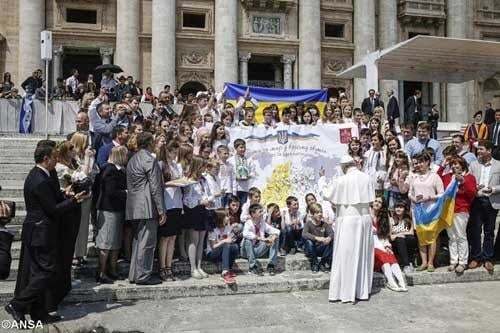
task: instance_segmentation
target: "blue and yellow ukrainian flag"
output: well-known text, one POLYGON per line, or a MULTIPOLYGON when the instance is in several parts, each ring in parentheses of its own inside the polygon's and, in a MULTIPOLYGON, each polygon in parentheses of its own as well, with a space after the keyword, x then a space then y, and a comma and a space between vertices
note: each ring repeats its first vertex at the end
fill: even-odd
POLYGON ((227 88, 225 94, 226 101, 235 105, 240 97, 244 96, 248 87, 250 91, 250 98, 258 103, 256 111, 255 118, 258 123, 262 122, 263 118, 263 109, 272 104, 276 104, 281 112, 286 107, 292 104, 301 102, 305 104, 315 104, 322 114, 324 107, 327 103, 328 93, 327 89, 309 90, 285 89, 281 89, 254 87, 250 87, 243 85, 228 83, 224 84, 227 88))
POLYGON ((413 210, 416 231, 420 247, 421 246, 429 245, 435 242, 438 236, 441 231, 452 226, 454 213, 456 195, 459 185, 455 178, 449 185, 441 197, 433 204, 426 206, 422 203, 416 204, 413 210))

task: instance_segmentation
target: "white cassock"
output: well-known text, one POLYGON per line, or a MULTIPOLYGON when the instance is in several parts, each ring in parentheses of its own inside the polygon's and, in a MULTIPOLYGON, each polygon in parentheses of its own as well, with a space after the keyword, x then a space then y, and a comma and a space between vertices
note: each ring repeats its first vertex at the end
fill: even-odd
POLYGON ((350 167, 344 175, 334 179, 330 185, 326 185, 324 179, 319 182, 323 184, 322 195, 328 200, 334 203, 337 208, 337 216, 330 283, 329 296, 329 301, 353 302, 357 299, 368 300, 372 285, 374 264, 374 247, 372 225, 369 209, 369 205, 375 198, 373 183, 368 175, 360 171, 355 167, 350 167))

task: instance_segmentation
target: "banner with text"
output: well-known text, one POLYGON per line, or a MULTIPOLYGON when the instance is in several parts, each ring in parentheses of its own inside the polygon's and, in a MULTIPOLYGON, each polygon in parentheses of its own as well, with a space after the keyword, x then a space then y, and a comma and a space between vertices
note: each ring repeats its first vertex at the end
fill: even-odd
POLYGON ((340 158, 347 153, 347 144, 351 138, 358 136, 358 128, 353 124, 326 124, 314 126, 295 125, 289 126, 279 126, 274 129, 266 129, 260 126, 253 128, 235 128, 230 130, 231 141, 241 138, 245 140, 247 149, 246 155, 255 167, 255 175, 250 184, 259 188, 262 192, 262 203, 267 204, 273 202, 283 207, 287 196, 293 195, 300 199, 300 205, 304 204, 303 200, 305 195, 310 192, 319 194, 318 183, 320 169, 324 168, 327 179, 337 175, 340 171, 339 164, 340 158))

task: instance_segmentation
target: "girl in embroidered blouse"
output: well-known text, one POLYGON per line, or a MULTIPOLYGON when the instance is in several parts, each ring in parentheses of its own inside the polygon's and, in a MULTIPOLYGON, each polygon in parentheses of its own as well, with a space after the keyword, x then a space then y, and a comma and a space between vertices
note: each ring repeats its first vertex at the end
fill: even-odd
POLYGON ((202 182, 202 175, 205 170, 206 162, 200 157, 194 156, 189 166, 186 176, 195 183, 187 186, 183 188, 184 221, 184 227, 188 229, 189 235, 188 255, 191 268, 191 276, 196 279, 208 278, 208 274, 203 271, 201 267, 202 258, 204 247, 204 241, 208 228, 207 221, 205 217, 206 214, 205 207, 209 203, 204 199, 205 194, 202 182))

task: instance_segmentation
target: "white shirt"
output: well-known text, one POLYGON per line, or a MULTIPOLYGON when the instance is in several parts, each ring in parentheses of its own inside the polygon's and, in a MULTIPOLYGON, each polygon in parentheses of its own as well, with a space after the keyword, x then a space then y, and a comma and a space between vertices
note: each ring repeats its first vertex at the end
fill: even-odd
POLYGON ((202 200, 204 196, 205 195, 203 186, 202 186, 201 182, 198 181, 197 183, 189 185, 183 188, 183 204, 189 208, 192 209, 200 205, 202 200))
POLYGON ((250 240, 255 244, 257 237, 265 238, 265 234, 272 235, 279 235, 281 231, 277 229, 266 223, 264 217, 259 223, 255 224, 253 220, 247 220, 244 225, 243 232, 243 238, 250 240))
POLYGON ((222 205, 222 197, 216 195, 221 193, 221 189, 220 182, 217 176, 215 177, 208 173, 204 175, 204 180, 201 182, 204 188, 204 192, 203 199, 209 202, 208 206, 206 206, 207 209, 212 210, 223 208, 222 205))
POLYGON ((66 79, 65 85, 71 88, 72 92, 73 93, 74 93, 78 90, 77 89, 79 82, 77 78, 73 75, 66 79))
POLYGON ((248 174, 249 178, 245 180, 241 179, 240 180, 236 179, 238 173, 236 169, 237 166, 236 161, 237 156, 233 156, 228 159, 228 162, 233 166, 233 170, 235 175, 235 192, 240 191, 244 192, 248 192, 249 188, 251 187, 252 179, 256 176, 255 169, 255 165, 253 161, 253 160, 247 158, 246 161, 247 166, 248 170, 248 174))
POLYGON ((487 187, 489 183, 490 174, 491 170, 491 161, 490 161, 486 164, 480 164, 481 166, 481 176, 479 180, 479 185, 484 185, 482 186, 487 187))
POLYGON ((284 208, 281 213, 282 217, 282 225, 283 229, 286 225, 298 224, 300 229, 303 229, 304 225, 304 218, 305 216, 299 211, 292 215, 289 210, 288 208, 284 208))
POLYGON ((217 243, 222 240, 231 237, 232 226, 227 225, 223 228, 216 228, 211 232, 209 232, 208 236, 207 247, 206 252, 208 253, 212 251, 213 250, 211 244, 212 242, 217 243))
MULTIPOLYGON (((183 196, 181 187, 165 187, 164 194, 164 198, 165 206, 166 210, 183 208, 183 196)), ((171 176, 171 180, 173 180, 181 178, 183 174, 182 170, 182 166, 178 163, 168 163, 168 167, 170 171, 171 176)))
POLYGON ((386 155, 384 150, 376 151, 371 148, 364 154, 365 159, 364 170, 370 177, 373 183, 376 190, 383 190, 383 182, 378 182, 379 178, 384 180, 386 177, 386 172, 385 168, 386 164, 386 155))
POLYGON ((218 177, 219 177, 220 183, 221 188, 222 188, 226 189, 226 193, 231 193, 235 195, 236 195, 235 184, 234 166, 230 163, 227 160, 224 164, 224 162, 220 161, 220 165, 218 177))
POLYGON ((49 178, 50 176, 50 172, 42 166, 38 164, 36 166, 45 172, 45 173, 49 178))

